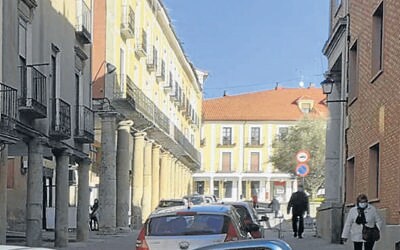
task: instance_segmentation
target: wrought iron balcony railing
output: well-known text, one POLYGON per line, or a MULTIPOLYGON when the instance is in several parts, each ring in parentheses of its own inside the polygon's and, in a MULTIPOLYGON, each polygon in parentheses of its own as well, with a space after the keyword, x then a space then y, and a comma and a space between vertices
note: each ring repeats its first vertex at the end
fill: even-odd
POLYGON ((159 66, 157 67, 156 78, 158 82, 164 82, 165 80, 165 62, 164 60, 160 60, 159 62, 159 66))
POLYGON ((169 120, 168 118, 143 92, 143 91, 138 88, 128 76, 126 79, 126 98, 130 99, 131 102, 135 104, 135 109, 146 116, 150 120, 155 122, 165 133, 169 134, 169 120))
POLYGON ((189 154, 190 155, 195 159, 200 159, 200 152, 195 149, 195 148, 184 135, 175 125, 174 128, 174 138, 189 154))
POLYGON ((249 147, 259 147, 264 145, 265 144, 261 143, 261 138, 259 137, 253 136, 255 137, 251 137, 245 138, 245 145, 249 147))
POLYGON ((165 81, 165 83, 163 87, 164 87, 164 91, 168 93, 168 92, 172 91, 174 81, 173 78, 172 72, 169 72, 167 81, 165 81))
POLYGON ((49 135, 54 139, 59 140, 63 140, 71 138, 71 112, 70 105, 61 99, 59 98, 52 98, 51 101, 51 118, 49 135))
POLYGON ((92 110, 85 106, 81 105, 77 107, 76 111, 76 123, 75 134, 74 139, 79 142, 84 143, 90 143, 94 142, 94 114, 92 110))
POLYGON ((7 143, 14 142, 18 139, 15 131, 15 122, 17 114, 17 90, 7 85, 0 83, 0 142, 7 143))
POLYGON ((20 71, 22 91, 21 96, 18 101, 18 108, 22 115, 26 116, 33 119, 38 118, 43 118, 47 117, 47 98, 46 91, 47 93, 46 82, 46 76, 32 66, 31 71, 31 75, 32 77, 30 86, 28 84, 26 74, 27 72, 26 67, 21 67, 20 71))
POLYGON ((81 43, 87 44, 91 43, 91 28, 92 24, 91 23, 92 17, 90 8, 87 5, 84 0, 76 0, 77 6, 77 17, 76 34, 78 38, 83 42, 81 43))
POLYGON ((122 12, 121 31, 121 35, 126 39, 134 38, 135 22, 135 15, 133 10, 132 7, 125 4, 125 5, 122 6, 122 12))

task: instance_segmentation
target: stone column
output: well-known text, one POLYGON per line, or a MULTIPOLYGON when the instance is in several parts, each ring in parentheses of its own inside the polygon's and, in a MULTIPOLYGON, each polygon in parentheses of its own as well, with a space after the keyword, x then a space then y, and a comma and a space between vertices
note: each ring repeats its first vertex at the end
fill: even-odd
POLYGON ((56 159, 56 193, 55 216, 55 247, 66 247, 68 243, 68 213, 69 203, 68 205, 69 197, 69 176, 68 172, 69 162, 69 156, 67 151, 63 150, 53 150, 53 154, 55 155, 56 159))
POLYGON ((162 153, 161 157, 160 182, 160 189, 159 193, 160 199, 165 199, 169 197, 168 194, 168 186, 170 183, 169 175, 168 161, 168 157, 169 157, 168 153, 162 153))
POLYGON ((144 190, 142 201, 143 210, 142 215, 142 223, 146 220, 148 216, 151 212, 152 182, 152 152, 153 140, 149 140, 145 145, 144 154, 144 167, 143 174, 144 172, 143 187, 143 192, 144 190))
POLYGON ((42 224, 43 202, 43 145, 44 141, 43 138, 36 138, 28 141, 28 174, 27 193, 26 216, 26 236, 27 246, 36 247, 41 246, 42 242, 42 224))
POLYGON ((170 174, 171 183, 170 186, 170 197, 172 198, 176 198, 175 193, 176 179, 177 179, 175 175, 176 165, 176 158, 172 157, 171 160, 170 167, 171 165, 170 174))
POLYGON ((152 199, 151 210, 154 210, 157 206, 159 202, 160 198, 160 150, 161 146, 159 145, 154 145, 153 149, 152 150, 152 199))
POLYGON ((131 219, 131 227, 138 230, 141 226, 142 220, 141 214, 142 216, 142 207, 143 185, 143 178, 144 144, 144 139, 147 133, 142 132, 140 133, 135 133, 134 138, 134 149, 132 170, 133 180, 131 195, 132 194, 131 214, 132 212, 131 219))
POLYGON ((130 196, 129 192, 130 188, 129 183, 129 173, 131 168, 130 161, 129 143, 130 135, 130 128, 133 124, 133 122, 129 120, 127 121, 123 121, 118 124, 118 130, 117 153, 117 158, 116 177, 117 175, 116 184, 117 191, 116 202, 117 207, 116 210, 116 226, 124 231, 128 230, 129 220, 129 214, 128 216, 129 208, 130 196))
POLYGON ((103 233, 114 233, 116 225, 116 144, 116 138, 115 134, 116 128, 116 113, 109 112, 100 114, 101 120, 101 144, 102 154, 100 170, 99 197, 99 230, 103 233))
POLYGON ((89 172, 90 160, 91 159, 87 158, 79 161, 78 173, 78 193, 77 216, 77 241, 88 241, 89 223, 89 208, 90 204, 89 179, 89 172))
POLYGON ((0 152, 0 245, 5 245, 6 243, 7 220, 7 172, 8 146, 3 144, 4 148, 0 152))

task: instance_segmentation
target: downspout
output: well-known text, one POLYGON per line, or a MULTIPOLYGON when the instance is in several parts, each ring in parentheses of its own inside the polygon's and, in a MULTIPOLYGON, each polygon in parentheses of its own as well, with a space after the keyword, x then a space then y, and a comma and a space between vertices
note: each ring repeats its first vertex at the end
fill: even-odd
MULTIPOLYGON (((348 149, 347 142, 346 125, 345 123, 348 112, 348 107, 347 103, 344 104, 347 105, 343 109, 342 116, 343 122, 342 127, 343 125, 342 148, 343 146, 342 155, 343 159, 342 166, 343 172, 342 181, 343 185, 342 186, 343 190, 342 192, 343 196, 342 200, 341 223, 341 231, 343 230, 345 218, 345 207, 347 195, 346 186, 346 169, 347 155, 348 149)), ((345 70, 345 92, 343 93, 347 94, 348 93, 347 89, 349 84, 349 64, 350 44, 351 40, 350 31, 350 21, 349 4, 349 0, 346 0, 345 4, 346 28, 346 44, 345 51, 346 55, 345 70)), ((341 238, 340 240, 340 244, 344 244, 341 238)), ((343 99, 345 98, 340 98, 343 99)))

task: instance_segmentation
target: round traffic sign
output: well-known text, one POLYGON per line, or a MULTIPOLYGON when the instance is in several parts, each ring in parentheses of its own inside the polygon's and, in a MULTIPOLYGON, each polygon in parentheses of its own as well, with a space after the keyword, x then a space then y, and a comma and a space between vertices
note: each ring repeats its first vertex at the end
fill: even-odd
POLYGON ((302 150, 301 150, 296 154, 296 158, 297 162, 302 163, 306 162, 310 159, 310 155, 308 151, 302 150))
POLYGON ((303 163, 296 165, 296 174, 302 177, 303 177, 307 176, 310 170, 308 165, 304 163, 303 163))

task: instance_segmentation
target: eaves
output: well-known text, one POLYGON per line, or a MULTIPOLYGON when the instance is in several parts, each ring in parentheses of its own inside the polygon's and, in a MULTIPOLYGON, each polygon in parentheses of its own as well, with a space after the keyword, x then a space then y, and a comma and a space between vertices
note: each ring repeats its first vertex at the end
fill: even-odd
POLYGON ((323 54, 329 58, 330 56, 337 46, 337 45, 342 37, 346 30, 347 21, 347 17, 343 17, 339 18, 335 25, 333 29, 333 32, 331 32, 330 36, 326 42, 322 50, 323 54))

